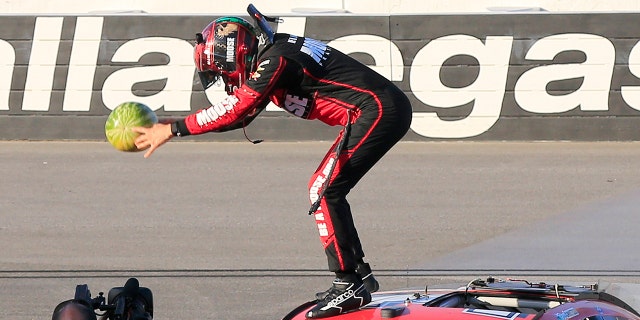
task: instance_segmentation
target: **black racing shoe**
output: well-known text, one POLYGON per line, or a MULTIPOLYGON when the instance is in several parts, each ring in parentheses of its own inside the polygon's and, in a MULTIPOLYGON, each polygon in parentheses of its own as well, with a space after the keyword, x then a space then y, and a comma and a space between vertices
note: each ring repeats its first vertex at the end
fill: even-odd
POLYGON ((371 296, 358 276, 354 274, 343 279, 335 279, 330 290, 324 299, 318 302, 316 306, 309 310, 305 316, 309 319, 314 319, 330 317, 349 311, 357 309, 371 302, 371 296))
POLYGON ((364 263, 357 266, 356 272, 362 279, 366 289, 371 293, 377 292, 379 289, 379 284, 373 275, 372 271, 368 263, 364 263))
MULTIPOLYGON (((357 265, 356 273, 360 276, 364 283, 365 287, 369 293, 373 293, 379 291, 379 284, 373 275, 372 271, 368 263, 366 263, 357 265)), ((330 288, 325 291, 316 293, 316 301, 322 301, 328 295, 332 288, 330 288)))

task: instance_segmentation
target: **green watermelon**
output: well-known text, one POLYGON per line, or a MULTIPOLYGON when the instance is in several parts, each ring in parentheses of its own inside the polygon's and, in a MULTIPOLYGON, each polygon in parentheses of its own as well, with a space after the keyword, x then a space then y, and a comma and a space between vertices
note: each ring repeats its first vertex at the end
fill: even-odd
POLYGON ((107 140, 117 149, 121 151, 132 152, 143 151, 136 147, 134 141, 139 134, 131 130, 132 127, 149 127, 158 122, 155 112, 145 105, 138 102, 126 102, 117 106, 109 115, 105 124, 105 132, 107 140))

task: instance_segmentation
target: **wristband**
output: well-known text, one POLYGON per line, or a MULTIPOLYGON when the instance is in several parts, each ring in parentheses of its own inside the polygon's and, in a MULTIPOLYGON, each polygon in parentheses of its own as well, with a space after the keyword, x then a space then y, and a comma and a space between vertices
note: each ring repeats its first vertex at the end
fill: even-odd
POLYGON ((178 129, 177 122, 172 122, 171 125, 171 130, 172 136, 181 136, 181 134, 178 129))
POLYGON ((171 132, 173 136, 176 136, 181 137, 190 135, 190 133, 186 125, 185 120, 177 120, 179 121, 172 122, 171 125, 171 132))

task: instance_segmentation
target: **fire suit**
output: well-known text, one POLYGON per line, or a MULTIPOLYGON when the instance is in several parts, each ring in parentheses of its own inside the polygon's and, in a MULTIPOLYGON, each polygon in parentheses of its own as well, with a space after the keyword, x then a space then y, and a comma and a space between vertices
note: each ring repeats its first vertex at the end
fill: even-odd
POLYGON ((272 42, 258 54, 255 70, 243 84, 221 102, 190 115, 174 124, 178 135, 199 134, 214 131, 221 132, 246 126, 271 102, 295 116, 308 120, 319 120, 331 126, 344 126, 333 146, 328 152, 309 181, 309 201, 315 205, 310 212, 315 218, 321 241, 328 259, 329 271, 348 272, 355 270, 358 263, 363 261, 364 254, 346 197, 349 192, 383 155, 407 133, 411 122, 412 112, 411 105, 406 95, 394 84, 367 66, 331 47, 314 39, 278 33, 272 42))

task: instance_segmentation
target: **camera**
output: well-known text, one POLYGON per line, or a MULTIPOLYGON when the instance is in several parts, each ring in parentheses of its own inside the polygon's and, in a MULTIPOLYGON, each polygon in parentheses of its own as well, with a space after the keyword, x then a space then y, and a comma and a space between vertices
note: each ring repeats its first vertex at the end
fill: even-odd
POLYGON ((67 320, 67 318, 74 319, 73 317, 82 317, 87 320, 97 319, 99 315, 101 319, 116 320, 153 320, 153 296, 151 290, 145 287, 140 287, 139 282, 136 278, 131 278, 126 281, 123 287, 115 287, 109 290, 106 300, 103 292, 99 292, 97 297, 91 297, 91 293, 87 284, 77 285, 75 291, 74 299, 68 300, 61 303, 54 309, 52 320, 67 320), (66 308, 73 309, 67 313, 76 312, 76 316, 65 316, 64 312, 66 308))

